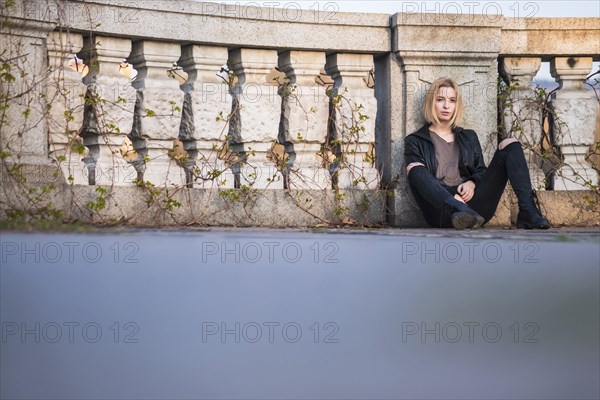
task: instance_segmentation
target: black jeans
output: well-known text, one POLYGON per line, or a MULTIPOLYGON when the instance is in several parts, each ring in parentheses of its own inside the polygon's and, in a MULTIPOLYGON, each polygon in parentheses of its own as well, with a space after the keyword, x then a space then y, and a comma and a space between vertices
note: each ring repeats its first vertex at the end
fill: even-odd
MULTIPOLYGON (((505 188, 508 180, 515 183, 529 185, 529 173, 521 145, 517 142, 510 144, 503 149, 496 151, 484 175, 475 189, 474 195, 467 205, 481 215, 486 223, 493 217, 505 188)), ((454 210, 449 204, 457 191, 457 186, 451 187, 445 185, 423 166, 416 166, 411 169, 408 175, 408 179, 411 191, 421 210, 426 220, 431 226, 445 228, 452 227, 450 217, 454 210)))

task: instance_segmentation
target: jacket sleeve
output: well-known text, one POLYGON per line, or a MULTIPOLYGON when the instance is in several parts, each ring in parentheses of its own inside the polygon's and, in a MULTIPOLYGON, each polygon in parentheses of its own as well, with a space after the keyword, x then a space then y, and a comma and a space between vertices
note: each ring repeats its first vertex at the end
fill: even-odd
POLYGON ((422 148, 419 144, 419 138, 412 134, 405 137, 404 142, 404 156, 405 166, 415 162, 419 162, 423 164, 423 165, 427 165, 423 154, 422 153, 422 148))
POLYGON ((472 137, 474 156, 474 172, 469 179, 474 181, 477 186, 481 180, 487 169, 485 163, 481 147, 477 134, 473 131, 469 131, 472 137))

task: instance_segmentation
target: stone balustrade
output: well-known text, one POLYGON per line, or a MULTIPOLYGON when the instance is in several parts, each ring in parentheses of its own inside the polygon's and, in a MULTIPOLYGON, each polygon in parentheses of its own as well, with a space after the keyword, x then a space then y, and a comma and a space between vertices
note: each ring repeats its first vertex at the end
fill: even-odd
POLYGON ((43 118, 43 100, 24 124, 20 118, 27 106, 25 98, 9 112, 0 145, 15 149, 14 135, 26 125, 19 150, 28 162, 46 164, 58 159, 65 177, 74 184, 133 186, 135 179, 161 187, 287 189, 387 189, 388 222, 398 226, 415 226, 422 223, 407 189, 403 156, 403 139, 423 124, 422 105, 427 88, 438 76, 452 76, 462 87, 466 110, 464 124, 478 132, 488 162, 496 146, 499 121, 505 133, 519 138, 525 146, 533 184, 538 190, 587 190, 598 183, 598 174, 585 158, 596 141, 597 100, 582 82, 592 71, 592 63, 600 59, 598 18, 556 19, 458 15, 449 20, 408 13, 392 15, 339 13, 331 15, 319 10, 296 10, 237 6, 186 1, 148 1, 118 6, 107 0, 83 1, 28 0, 3 10, 2 47, 7 56, 23 56, 22 68, 42 74, 48 64, 50 73, 43 87, 33 85, 33 91, 51 103, 50 112, 43 118), (545 116, 531 83, 543 60, 552 62, 552 75, 560 85, 548 104, 553 113, 551 144, 557 148, 561 163, 554 169, 554 182, 549 183, 540 154, 545 116), (498 118, 497 81, 499 73, 510 87, 510 111, 498 118), (83 63, 87 74, 72 65, 71 59, 83 63), (322 83, 325 74, 333 84, 322 83))

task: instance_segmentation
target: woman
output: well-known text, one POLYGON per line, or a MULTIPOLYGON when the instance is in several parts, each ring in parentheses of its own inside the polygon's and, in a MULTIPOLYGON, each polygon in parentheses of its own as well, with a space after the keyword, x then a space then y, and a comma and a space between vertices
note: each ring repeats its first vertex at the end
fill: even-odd
POLYGON ((529 172, 521 145, 515 138, 506 138, 500 142, 489 167, 486 168, 478 138, 474 131, 464 129, 458 126, 462 119, 463 111, 460 89, 456 82, 448 78, 440 78, 434 82, 426 95, 424 110, 424 117, 428 123, 419 130, 405 138, 405 159, 409 184, 412 192, 427 222, 434 227, 453 227, 457 229, 477 228, 488 222, 494 215, 508 180, 518 198, 519 212, 516 227, 523 229, 548 229, 551 225, 541 214, 537 205, 536 198, 531 186, 529 172))

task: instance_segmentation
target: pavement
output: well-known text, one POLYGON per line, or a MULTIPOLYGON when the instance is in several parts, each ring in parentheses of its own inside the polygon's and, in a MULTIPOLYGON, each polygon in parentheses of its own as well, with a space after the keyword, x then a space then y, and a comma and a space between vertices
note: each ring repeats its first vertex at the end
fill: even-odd
POLYGON ((483 229, 471 231, 420 229, 255 229, 249 228, 147 229, 118 228, 81 233, 1 232, 0 309, 3 336, 0 345, 0 398, 120 398, 403 399, 598 399, 600 395, 600 232, 596 229, 555 229, 539 231, 483 229))

